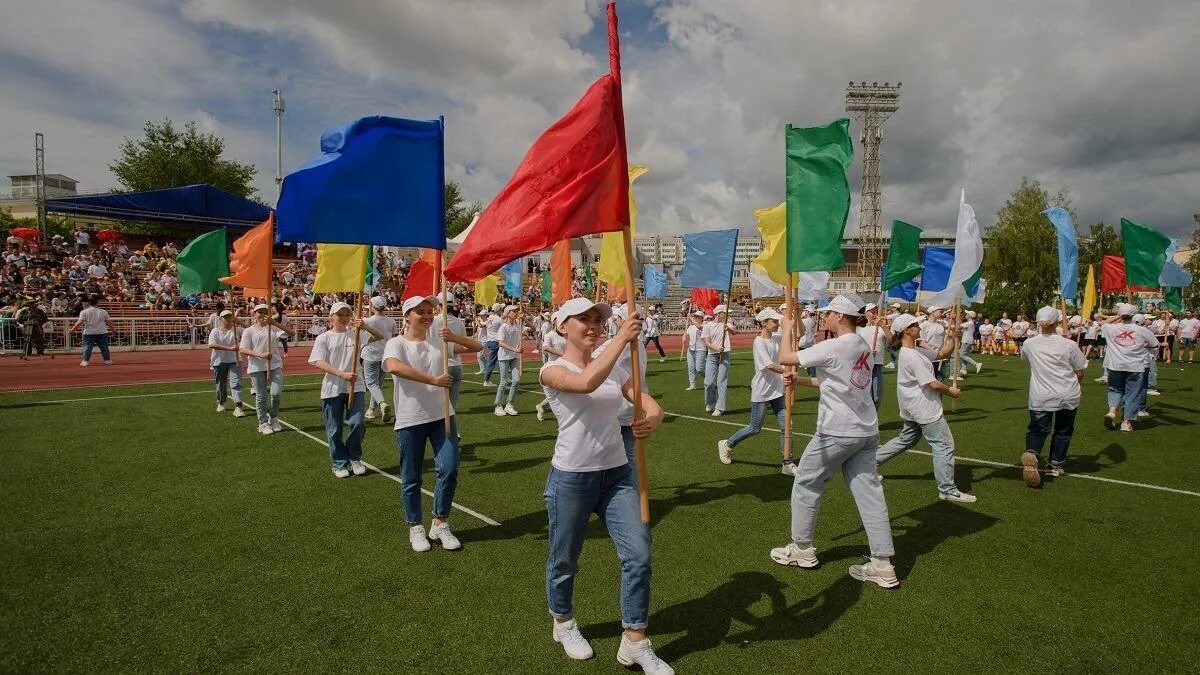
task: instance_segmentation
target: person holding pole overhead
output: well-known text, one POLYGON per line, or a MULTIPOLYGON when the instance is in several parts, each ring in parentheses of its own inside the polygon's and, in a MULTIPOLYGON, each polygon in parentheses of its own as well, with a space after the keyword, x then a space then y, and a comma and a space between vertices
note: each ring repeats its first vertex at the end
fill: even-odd
POLYGON ((705 388, 705 412, 711 412, 714 417, 720 416, 726 410, 726 398, 728 386, 728 375, 731 359, 730 353, 731 345, 727 306, 722 304, 714 308, 714 320, 708 323, 702 336, 707 352, 704 382, 705 388))
POLYGON ((330 329, 316 338, 307 362, 325 373, 321 383, 320 395, 324 424, 330 453, 333 477, 340 478, 365 475, 366 469, 362 463, 362 441, 365 434, 364 412, 367 401, 367 387, 357 371, 357 360, 365 334, 368 344, 384 340, 384 334, 354 315, 351 306, 344 302, 335 302, 328 311, 331 318, 330 329))
POLYGON ((256 401, 255 407, 259 424, 259 433, 268 435, 282 431, 282 426, 278 418, 283 389, 282 362, 279 351, 273 344, 284 334, 291 335, 291 330, 271 317, 269 305, 259 304, 253 308, 254 323, 242 331, 239 353, 248 357, 247 372, 254 384, 256 401))

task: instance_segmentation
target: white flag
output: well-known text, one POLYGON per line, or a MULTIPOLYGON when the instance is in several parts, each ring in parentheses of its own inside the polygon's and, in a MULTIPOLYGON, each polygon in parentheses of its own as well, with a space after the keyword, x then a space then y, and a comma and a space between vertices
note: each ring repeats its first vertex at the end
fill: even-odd
POLYGON ((802 272, 797 274, 797 296, 799 300, 818 301, 827 297, 827 293, 828 283, 831 275, 830 272, 821 271, 819 272, 802 272))
POLYGON ((771 279, 765 269, 756 263, 751 261, 748 272, 751 294, 752 298, 771 297, 783 297, 785 294, 785 288, 771 279))
POLYGON ((965 189, 963 189, 960 201, 955 244, 955 255, 946 288, 933 296, 923 304, 950 307, 959 301, 967 305, 971 304, 971 297, 963 284, 978 272, 983 262, 983 247, 979 226, 972 207, 965 202, 965 189))

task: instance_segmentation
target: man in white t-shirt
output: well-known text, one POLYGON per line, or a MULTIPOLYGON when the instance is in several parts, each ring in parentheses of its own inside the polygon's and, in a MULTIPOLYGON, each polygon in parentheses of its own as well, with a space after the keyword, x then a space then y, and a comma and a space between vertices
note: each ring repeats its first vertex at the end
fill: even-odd
POLYGON ((705 391, 705 412, 711 412, 714 417, 720 416, 726 408, 726 398, 728 386, 729 369, 731 361, 731 331, 727 325, 727 315, 728 309, 726 305, 717 305, 714 310, 714 320, 707 324, 701 337, 707 349, 707 356, 704 379, 705 391))
POLYGON ((660 356, 659 362, 666 362, 666 355, 660 341, 661 331, 659 323, 660 317, 659 311, 655 307, 651 307, 645 320, 643 329, 644 347, 648 347, 651 341, 655 344, 660 356))
POLYGON ((97 261, 89 266, 87 270, 89 278, 100 279, 106 277, 108 273, 107 269, 97 261))
POLYGON ((1184 314, 1184 318, 1179 323, 1177 332, 1180 346, 1179 353, 1180 360, 1182 363, 1184 351, 1188 351, 1187 363, 1194 363, 1196 343, 1197 339, 1200 334, 1200 319, 1196 318, 1195 312, 1189 308, 1184 314))
POLYGON ((248 357, 246 371, 252 381, 255 394, 255 405, 260 434, 268 435, 282 431, 282 425, 278 418, 283 386, 282 361, 278 341, 282 335, 292 335, 292 330, 273 320, 268 304, 258 304, 253 309, 253 323, 243 331, 239 347, 239 353, 248 357))
POLYGON ((1064 466, 1074 429, 1074 423, 1082 392, 1080 384, 1087 362, 1075 341, 1054 333, 1061 320, 1059 310, 1046 306, 1038 310, 1036 317, 1039 334, 1029 338, 1025 342, 1021 357, 1030 364, 1029 399, 1028 403, 1030 420, 1026 437, 1026 450, 1022 456, 1023 477, 1027 485, 1038 488, 1042 482, 1039 467, 1040 453, 1053 424, 1049 463, 1046 474, 1055 477, 1065 474, 1064 466))
POLYGON ((384 423, 388 422, 389 406, 382 388, 383 380, 382 367, 384 344, 396 334, 396 321, 385 314, 388 302, 383 296, 373 296, 370 301, 372 315, 363 320, 364 325, 369 326, 383 336, 380 340, 370 341, 361 348, 360 354, 363 364, 363 374, 366 388, 370 396, 364 414, 364 419, 376 419, 375 408, 379 408, 379 416, 384 423))
POLYGON ((80 365, 84 367, 88 366, 93 348, 99 348, 104 364, 112 365, 111 355, 109 349, 109 334, 114 330, 112 321, 107 311, 100 308, 101 296, 95 295, 89 299, 89 306, 82 310, 76 323, 72 326, 71 331, 82 329, 83 341, 83 351, 80 365))
MULTIPOLYGON (((927 307, 928 313, 925 318, 920 324, 920 345, 938 352, 946 341, 946 325, 944 320, 945 308, 935 305, 927 307)), ((943 358, 933 362, 935 373, 939 380, 944 380, 950 369, 944 368, 946 362, 943 358)))
POLYGON ((1132 423, 1141 407, 1139 402, 1144 379, 1148 376, 1148 363, 1159 343, 1150 331, 1134 322, 1133 318, 1137 311, 1134 305, 1120 302, 1116 307, 1117 316, 1096 315, 1102 323, 1101 333, 1106 343, 1104 365, 1107 374, 1109 410, 1104 419, 1105 427, 1115 429, 1117 406, 1123 406, 1123 420, 1119 429, 1128 432, 1133 430, 1132 423))
POLYGON ((486 318, 486 339, 484 343, 485 350, 482 354, 483 364, 483 387, 490 387, 495 386, 491 381, 492 374, 497 368, 499 357, 499 345, 498 336, 500 329, 504 322, 502 314, 504 305, 493 305, 492 312, 486 318))

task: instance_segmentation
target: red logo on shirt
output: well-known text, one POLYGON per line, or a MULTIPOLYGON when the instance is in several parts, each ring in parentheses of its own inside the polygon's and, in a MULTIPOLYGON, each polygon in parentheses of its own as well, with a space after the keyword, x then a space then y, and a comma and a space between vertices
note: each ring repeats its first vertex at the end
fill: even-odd
POLYGON ((872 370, 870 362, 870 352, 864 352, 855 362, 852 368, 850 379, 850 384, 859 389, 865 389, 870 386, 872 379, 872 370))
POLYGON ((1116 344, 1125 347, 1133 346, 1135 343, 1134 334, 1134 330, 1126 330, 1116 334, 1115 339, 1116 344))

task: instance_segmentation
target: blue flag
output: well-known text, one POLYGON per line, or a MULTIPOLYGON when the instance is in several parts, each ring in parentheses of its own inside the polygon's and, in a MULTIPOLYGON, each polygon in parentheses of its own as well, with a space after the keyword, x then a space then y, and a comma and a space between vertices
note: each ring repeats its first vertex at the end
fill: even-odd
MULTIPOLYGON (((917 298, 917 293, 920 282, 918 278, 914 278, 890 289, 886 289, 886 298, 901 300, 907 302, 915 302, 917 298)), ((886 275, 886 266, 881 268, 880 281, 881 285, 886 275)))
POLYGON ((522 287, 524 267, 524 258, 518 258, 505 265, 503 268, 505 283, 505 293, 516 298, 520 298, 522 294, 522 287))
POLYGON ((710 288, 727 292, 731 289, 733 268, 738 234, 738 229, 729 229, 687 234, 682 236, 685 249, 684 265, 680 278, 681 286, 688 288, 710 288))
POLYGON ((1055 228, 1057 233, 1059 264, 1059 274, 1061 294, 1064 299, 1073 301, 1077 300, 1078 291, 1079 264, 1076 231, 1069 213, 1063 207, 1051 207, 1043 212, 1049 219, 1055 228))
POLYGON ((667 280, 665 274, 653 265, 647 264, 643 266, 644 277, 643 281, 644 297, 648 299, 660 299, 665 298, 667 289, 667 280))
POLYGON ((1159 285, 1165 288, 1182 288, 1190 286, 1193 281, 1193 275, 1174 261, 1174 256, 1179 247, 1178 239, 1172 239, 1166 251, 1166 260, 1160 274, 1159 285))
POLYGON ((276 212, 277 240, 421 247, 440 250, 445 248, 444 187, 444 125, 442 120, 417 121, 390 117, 375 116, 361 118, 345 126, 327 131, 321 137, 321 155, 285 177, 276 212))

